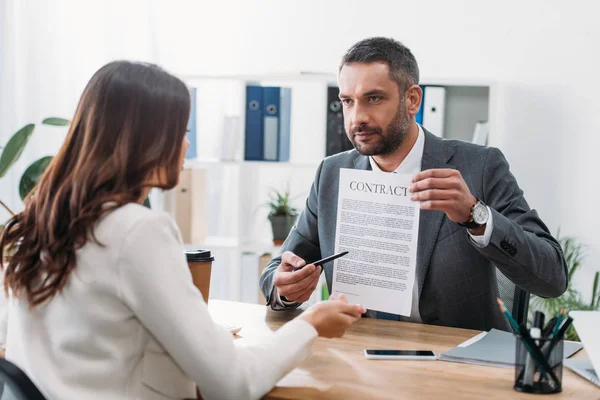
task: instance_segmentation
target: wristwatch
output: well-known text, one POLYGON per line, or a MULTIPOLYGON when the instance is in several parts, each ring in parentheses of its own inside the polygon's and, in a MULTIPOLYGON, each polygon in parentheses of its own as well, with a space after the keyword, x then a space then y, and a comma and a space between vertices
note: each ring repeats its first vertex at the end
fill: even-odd
POLYGON ((461 226, 471 229, 477 228, 487 223, 489 216, 488 208, 481 200, 477 199, 477 202, 473 206, 470 211, 470 217, 468 221, 458 224, 461 226))

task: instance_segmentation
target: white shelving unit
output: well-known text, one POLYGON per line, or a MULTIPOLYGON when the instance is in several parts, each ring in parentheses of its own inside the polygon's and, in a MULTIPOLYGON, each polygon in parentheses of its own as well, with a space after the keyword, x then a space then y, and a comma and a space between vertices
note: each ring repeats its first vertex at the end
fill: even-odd
MULTIPOLYGON (((241 300, 242 286, 241 256, 247 252, 277 252, 271 241, 272 235, 266 207, 260 207, 267 201, 269 187, 283 189, 288 185, 294 200, 293 205, 302 210, 317 168, 325 154, 327 86, 337 85, 337 75, 317 72, 294 72, 260 75, 223 75, 179 74, 189 86, 197 87, 197 127, 198 159, 186 160, 186 168, 206 169, 207 238, 204 242, 194 244, 211 250, 215 256, 211 286, 211 298, 241 300), (243 161, 245 88, 248 83, 292 87, 291 154, 289 162, 243 161), (223 119, 228 116, 238 116, 240 137, 236 139, 237 147, 231 160, 221 160, 223 119)), ((492 80, 425 78, 420 84, 446 87, 445 137, 471 141, 475 123, 480 120, 489 120, 490 128, 488 143, 493 143, 497 128, 497 84, 492 80)))

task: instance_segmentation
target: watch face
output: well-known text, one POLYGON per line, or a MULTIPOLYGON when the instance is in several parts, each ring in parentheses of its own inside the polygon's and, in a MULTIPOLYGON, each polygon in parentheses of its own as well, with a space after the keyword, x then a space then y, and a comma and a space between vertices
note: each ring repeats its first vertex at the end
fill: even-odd
POLYGON ((478 224, 482 225, 486 223, 488 219, 488 211, 487 207, 483 204, 481 203, 477 203, 474 208, 473 211, 473 221, 478 224))

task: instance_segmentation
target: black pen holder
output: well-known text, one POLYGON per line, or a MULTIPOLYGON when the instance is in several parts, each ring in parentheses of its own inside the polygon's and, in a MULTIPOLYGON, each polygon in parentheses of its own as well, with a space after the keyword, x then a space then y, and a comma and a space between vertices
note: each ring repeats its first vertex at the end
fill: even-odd
POLYGON ((547 394, 558 393, 562 391, 562 378, 564 353, 563 344, 563 340, 552 341, 551 339, 536 339, 535 343, 525 342, 521 336, 516 336, 515 382, 514 389, 521 392, 540 394, 547 394), (531 344, 539 350, 547 365, 542 365, 539 352, 537 355, 530 353, 531 344))

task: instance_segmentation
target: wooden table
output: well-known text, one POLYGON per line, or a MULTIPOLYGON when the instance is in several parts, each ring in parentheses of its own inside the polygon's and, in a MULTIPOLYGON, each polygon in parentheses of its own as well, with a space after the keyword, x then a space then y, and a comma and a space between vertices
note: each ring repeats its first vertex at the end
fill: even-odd
MULTIPOLYGON (((364 348, 397 349, 431 349, 438 354, 451 348, 479 333, 478 331, 363 318, 340 339, 316 339, 312 356, 280 381, 265 399, 445 399, 535 399, 541 396, 516 392, 513 388, 514 378, 514 369, 487 367, 440 361, 395 361, 365 360, 363 353, 364 348)), ((255 341, 270 330, 275 330, 300 312, 275 312, 264 306, 215 300, 209 300, 209 311, 217 322, 242 324, 243 328, 239 335, 244 340, 255 341)), ((563 392, 549 397, 553 399, 583 399, 600 400, 600 389, 564 367, 563 376, 563 392)))

